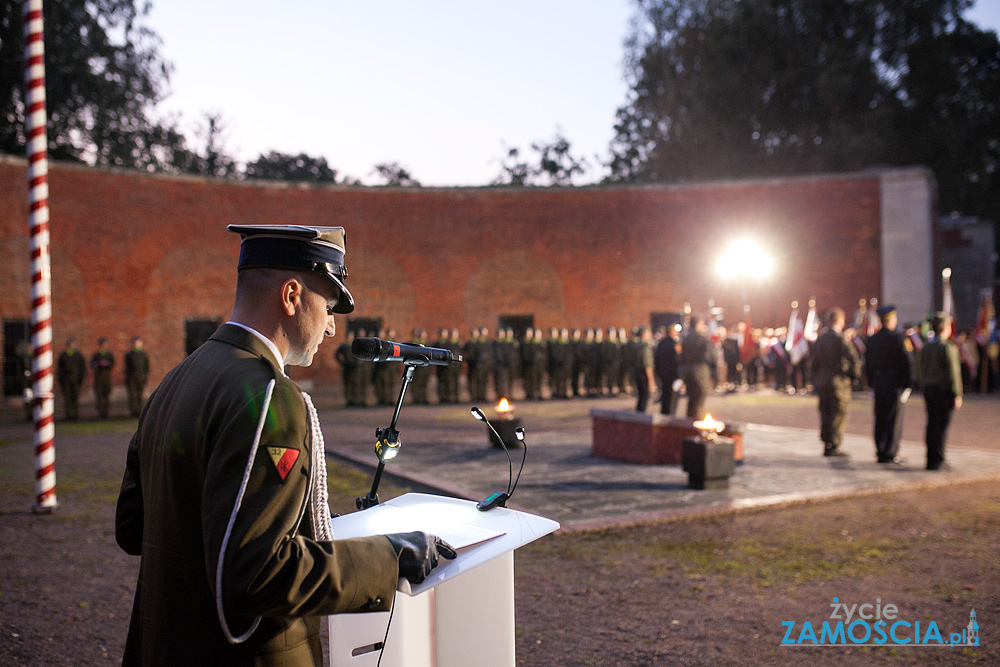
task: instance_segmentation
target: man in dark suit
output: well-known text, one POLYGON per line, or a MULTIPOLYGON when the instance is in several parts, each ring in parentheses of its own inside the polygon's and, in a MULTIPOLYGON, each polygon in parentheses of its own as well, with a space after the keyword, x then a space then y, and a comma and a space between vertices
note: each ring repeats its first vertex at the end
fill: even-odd
POLYGON ((450 547, 433 536, 419 532, 334 541, 331 533, 323 438, 311 399, 281 371, 286 366, 309 366, 324 338, 335 334, 334 313, 351 313, 354 302, 344 282, 344 229, 337 227, 229 226, 243 237, 232 317, 203 345, 168 373, 150 397, 127 452, 126 466, 116 511, 116 540, 125 552, 142 557, 123 665, 320 665, 323 660, 318 621, 323 614, 388 610, 399 577, 422 582, 441 556, 454 556, 450 547))
POLYGON ((673 384, 678 378, 678 365, 677 342, 673 335, 672 327, 660 326, 661 337, 655 351, 655 372, 661 391, 661 414, 668 415, 673 415, 675 400, 673 384))
POLYGON ((821 438, 825 446, 824 457, 845 457, 849 455, 840 449, 843 433, 850 404, 852 383, 861 373, 861 362, 854 347, 844 339, 843 330, 846 319, 844 310, 836 307, 829 310, 826 315, 827 328, 820 334, 813 347, 812 368, 814 383, 819 399, 819 409, 821 417, 821 438))
POLYGON ((874 394, 874 433, 877 461, 884 464, 899 464, 904 461, 897 455, 899 440, 899 420, 901 416, 901 399, 903 392, 911 386, 911 372, 909 359, 902 334, 896 332, 897 316, 895 306, 888 305, 879 308, 877 312, 882 327, 866 340, 866 351, 864 363, 865 375, 874 394))

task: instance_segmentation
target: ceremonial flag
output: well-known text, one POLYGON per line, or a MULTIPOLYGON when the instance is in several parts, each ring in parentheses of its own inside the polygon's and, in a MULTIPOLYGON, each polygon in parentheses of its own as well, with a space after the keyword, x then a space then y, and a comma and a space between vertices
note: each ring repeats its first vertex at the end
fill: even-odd
POLYGON ((814 342, 818 336, 819 324, 817 316, 815 300, 811 300, 809 303, 809 311, 808 311, 804 327, 804 336, 807 342, 814 342))
POLYGON ((804 335, 804 328, 801 320, 798 314, 798 308, 794 307, 791 315, 785 344, 785 348, 793 365, 797 365, 808 353, 808 343, 804 335))
POLYGON ((951 337, 954 338, 956 328, 954 299, 950 279, 952 272, 950 268, 946 268, 942 271, 943 289, 943 294, 942 311, 946 313, 951 319, 950 327, 951 333, 951 337))
POLYGON ((859 300, 859 306, 854 319, 854 329, 860 332, 863 332, 867 317, 867 300, 863 298, 859 300))
POLYGON ((982 291, 982 299, 978 310, 976 330, 976 340, 982 345, 986 345, 995 326, 995 319, 992 295, 991 290, 987 289, 982 291))
POLYGON ((748 305, 745 308, 744 328, 739 334, 740 356, 741 362, 745 365, 755 358, 759 351, 759 342, 755 341, 751 327, 750 310, 748 305))
POLYGON ((864 327, 859 333, 865 337, 868 337, 875 334, 880 327, 880 320, 877 314, 878 299, 872 298, 869 302, 866 314, 866 318, 864 327))

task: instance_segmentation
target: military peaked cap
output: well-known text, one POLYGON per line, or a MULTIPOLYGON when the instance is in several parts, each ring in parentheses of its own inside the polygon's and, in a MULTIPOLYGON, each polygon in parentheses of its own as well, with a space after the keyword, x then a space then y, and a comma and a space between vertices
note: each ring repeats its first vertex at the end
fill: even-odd
POLYGON ((333 309, 335 313, 351 313, 354 309, 354 300, 344 281, 348 274, 344 262, 346 247, 346 233, 343 227, 302 226, 296 225, 227 225, 228 230, 241 235, 241 249, 238 266, 238 270, 249 268, 277 268, 316 273, 328 278, 340 291, 338 302, 333 309))

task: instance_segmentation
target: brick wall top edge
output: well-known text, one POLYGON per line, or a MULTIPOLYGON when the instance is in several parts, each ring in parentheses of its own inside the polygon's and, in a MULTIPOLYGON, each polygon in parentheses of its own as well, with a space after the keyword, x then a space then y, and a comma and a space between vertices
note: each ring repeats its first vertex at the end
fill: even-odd
MULTIPOLYGON (((662 190, 690 190, 708 188, 730 188, 770 186, 837 180, 895 180, 922 176, 937 185, 931 169, 921 165, 889 168, 875 168, 853 172, 812 174, 786 177, 734 179, 724 179, 673 183, 619 184, 599 184, 575 186, 434 186, 412 187, 356 186, 301 183, 285 181, 255 180, 236 181, 198 176, 160 173, 149 173, 119 168, 97 167, 71 162, 49 161, 50 170, 66 170, 116 174, 121 176, 183 182, 285 190, 328 190, 340 192, 368 192, 389 195, 434 192, 478 194, 516 192, 520 194, 587 191, 632 190, 639 191, 662 190)), ((26 158, 0 153, 0 165, 22 166, 26 168, 26 158)))

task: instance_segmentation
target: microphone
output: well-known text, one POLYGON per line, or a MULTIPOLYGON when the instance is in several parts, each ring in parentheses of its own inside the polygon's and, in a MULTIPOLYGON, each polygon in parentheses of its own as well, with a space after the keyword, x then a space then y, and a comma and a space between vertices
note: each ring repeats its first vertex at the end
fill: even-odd
POLYGON ((462 363, 462 356, 446 349, 428 347, 421 345, 397 343, 373 337, 361 337, 354 340, 351 347, 352 354, 359 360, 376 362, 391 361, 402 361, 408 365, 419 366, 433 365, 446 366, 452 363, 462 363))
POLYGON ((477 510, 485 512, 496 507, 506 507, 506 502, 511 496, 516 488, 526 457, 526 446, 524 442, 524 430, 520 427, 516 428, 515 433, 516 438, 523 444, 522 459, 516 481, 513 479, 512 462, 507 446, 503 439, 497 432, 479 407, 473 406, 470 411, 477 420, 484 422, 500 443, 504 450, 509 462, 509 475, 508 488, 506 492, 496 492, 476 504, 477 510))

